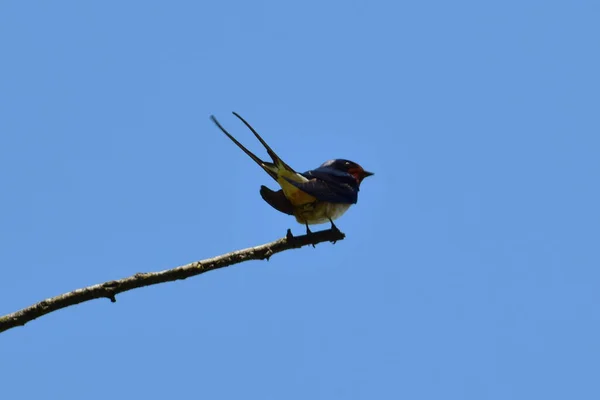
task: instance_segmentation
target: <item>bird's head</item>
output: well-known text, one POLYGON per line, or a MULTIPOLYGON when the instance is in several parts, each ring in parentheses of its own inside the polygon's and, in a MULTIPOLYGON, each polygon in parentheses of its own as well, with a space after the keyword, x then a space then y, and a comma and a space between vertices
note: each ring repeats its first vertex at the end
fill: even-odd
POLYGON ((327 167, 342 172, 347 173, 353 176, 359 184, 361 183, 364 178, 374 175, 374 173, 366 171, 358 164, 354 162, 348 160, 342 159, 335 159, 327 161, 320 166, 323 167, 327 167))

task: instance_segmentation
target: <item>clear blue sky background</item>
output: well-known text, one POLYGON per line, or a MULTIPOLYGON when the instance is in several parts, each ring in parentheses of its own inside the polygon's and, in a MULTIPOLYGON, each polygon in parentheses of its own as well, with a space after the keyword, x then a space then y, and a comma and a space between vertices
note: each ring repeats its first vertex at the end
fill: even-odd
POLYGON ((259 154, 265 154, 247 129, 229 113, 235 110, 248 119, 291 166, 306 171, 331 158, 350 158, 377 174, 363 183, 358 204, 337 222, 348 238, 342 242, 286 252, 266 262, 251 262, 186 280, 120 294, 115 305, 103 299, 62 310, 0 335, 0 375, 5 399, 207 398, 216 399, 600 399, 600 186, 600 5, 592 1, 369 1, 211 1, 3 1, 0 7, 0 315, 63 292, 144 271, 156 271, 277 239, 290 227, 302 234, 303 227, 261 201, 258 186, 274 182, 218 131, 208 118, 213 112, 228 129, 259 154))

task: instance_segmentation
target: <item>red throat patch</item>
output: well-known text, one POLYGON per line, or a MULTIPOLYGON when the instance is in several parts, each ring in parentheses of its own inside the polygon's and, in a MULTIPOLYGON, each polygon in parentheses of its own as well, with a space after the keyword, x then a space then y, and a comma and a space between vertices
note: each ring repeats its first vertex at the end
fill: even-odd
POLYGON ((353 168, 348 170, 348 172, 356 179, 357 183, 361 183, 362 179, 364 178, 363 174, 363 170, 359 168, 353 168))

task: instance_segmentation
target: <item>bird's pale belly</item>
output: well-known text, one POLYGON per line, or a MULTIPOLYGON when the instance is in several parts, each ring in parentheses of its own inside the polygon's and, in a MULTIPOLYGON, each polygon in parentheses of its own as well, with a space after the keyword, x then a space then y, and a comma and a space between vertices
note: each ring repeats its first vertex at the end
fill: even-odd
POLYGON ((309 224, 320 224, 329 222, 330 219, 335 220, 344 214, 352 204, 320 202, 309 204, 307 204, 303 207, 298 207, 295 211, 295 216, 297 221, 302 224, 308 223, 309 224))

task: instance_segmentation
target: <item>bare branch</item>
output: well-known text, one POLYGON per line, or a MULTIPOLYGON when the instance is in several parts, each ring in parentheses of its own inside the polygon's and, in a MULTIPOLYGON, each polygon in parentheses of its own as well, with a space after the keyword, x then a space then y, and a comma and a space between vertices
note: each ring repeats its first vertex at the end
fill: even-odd
POLYGON ((343 240, 345 235, 337 229, 331 229, 312 233, 311 235, 293 236, 289 230, 287 236, 273 242, 241 250, 167 270, 157 272, 141 273, 122 279, 110 281, 79 289, 54 297, 45 300, 13 313, 0 317, 0 332, 23 325, 37 318, 60 309, 98 298, 107 298, 116 303, 116 295, 133 289, 187 278, 213 270, 229 266, 246 261, 269 259, 272 255, 287 250, 329 241, 334 243, 339 240, 343 240))

